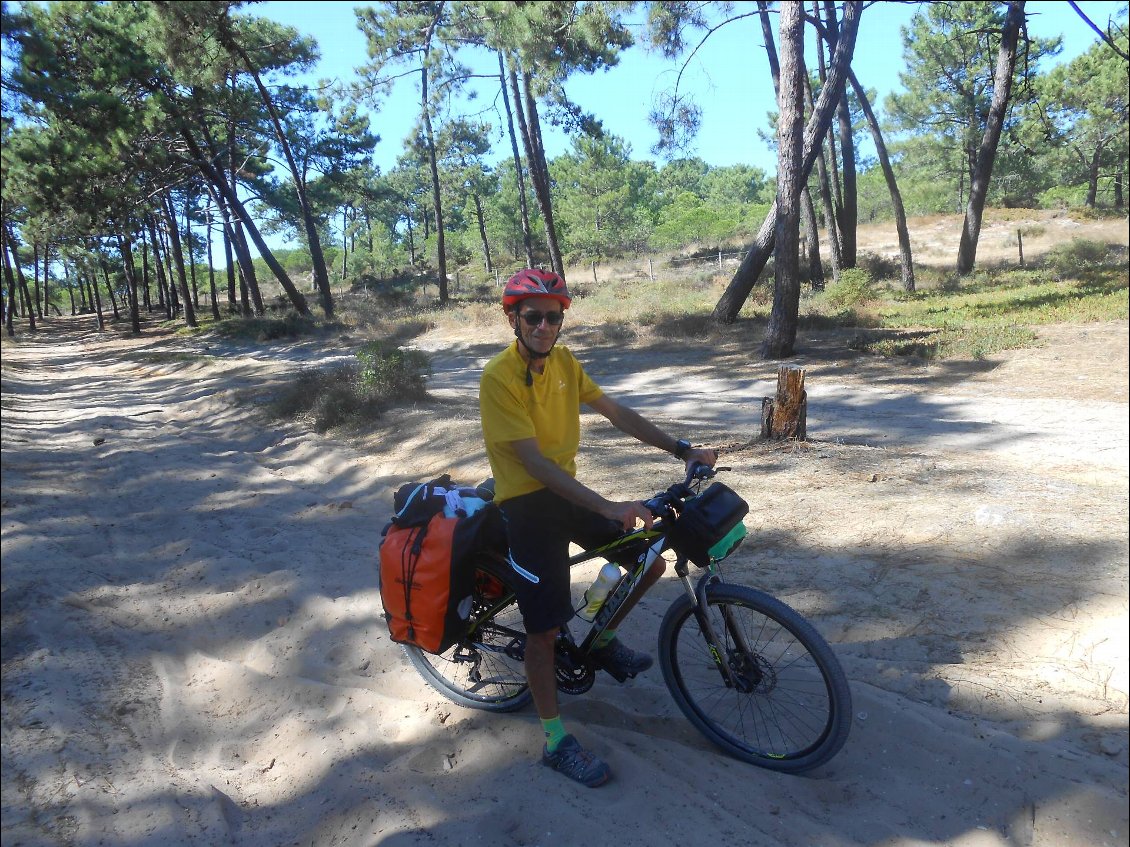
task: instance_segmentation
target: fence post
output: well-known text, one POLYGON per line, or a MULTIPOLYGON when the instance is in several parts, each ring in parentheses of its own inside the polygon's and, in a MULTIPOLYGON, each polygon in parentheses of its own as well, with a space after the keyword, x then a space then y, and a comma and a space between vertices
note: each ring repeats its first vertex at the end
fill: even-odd
POLYGON ((649 276, 651 281, 654 282, 655 280, 653 261, 651 257, 648 258, 649 270, 649 276))
POLYGON ((1021 268, 1025 268, 1025 263, 1023 251, 1022 229, 1018 228, 1017 235, 1018 240, 1019 262, 1021 268))
POLYGON ((722 252, 723 251, 719 250, 717 259, 719 272, 722 270, 722 252))
POLYGON ((592 263, 592 268, 594 285, 598 285, 597 270, 597 262, 594 260, 592 263))

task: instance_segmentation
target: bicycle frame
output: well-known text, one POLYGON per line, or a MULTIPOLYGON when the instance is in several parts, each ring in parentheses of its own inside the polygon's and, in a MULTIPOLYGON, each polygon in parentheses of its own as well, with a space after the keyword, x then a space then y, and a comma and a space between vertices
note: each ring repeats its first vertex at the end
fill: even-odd
MULTIPOLYGON (((580 654, 588 655, 593 644, 640 585, 644 575, 669 547, 663 518, 659 517, 650 529, 642 528, 627 531, 601 546, 574 555, 568 560, 569 568, 599 558, 611 560, 620 552, 646 544, 637 555, 635 563, 621 579, 605 600, 579 646, 580 654)), ((674 570, 692 604, 695 616, 717 669, 728 687, 740 685, 721 649, 722 643, 713 624, 703 610, 706 609, 706 589, 710 583, 723 581, 713 563, 694 584, 691 579, 687 559, 677 555, 674 570)), ((743 653, 749 653, 749 648, 727 609, 722 609, 723 619, 732 643, 743 653)), ((482 619, 490 620, 494 613, 491 609, 482 619)), ((471 632, 477 627, 472 622, 471 632)), ((499 556, 501 563, 507 560, 499 556)))
POLYGON ((602 605, 580 646, 582 652, 587 653, 594 640, 607 629, 609 623, 638 586, 644 574, 662 554, 666 544, 666 535, 658 530, 639 529, 629 532, 598 548, 578 554, 569 559, 569 567, 597 558, 607 558, 618 550, 645 541, 651 542, 637 558, 635 566, 621 579, 602 605))
MULTIPOLYGON (((661 528, 648 530, 640 529, 631 531, 598 548, 580 553, 570 558, 569 567, 597 558, 608 558, 618 550, 645 540, 651 542, 637 558, 635 566, 624 576, 605 600, 580 645, 581 652, 587 655, 595 639, 607 629, 608 625, 637 588, 645 573, 667 548, 666 534, 661 528)), ((692 603, 700 629, 706 638, 711 656, 726 685, 732 687, 739 684, 720 649, 721 643, 708 616, 704 612, 706 587, 711 582, 722 581, 715 566, 711 566, 699 579, 697 585, 692 584, 686 558, 678 557, 675 564, 675 571, 692 603)), ((743 635, 734 624, 728 613, 723 613, 727 631, 742 652, 749 652, 743 635)))

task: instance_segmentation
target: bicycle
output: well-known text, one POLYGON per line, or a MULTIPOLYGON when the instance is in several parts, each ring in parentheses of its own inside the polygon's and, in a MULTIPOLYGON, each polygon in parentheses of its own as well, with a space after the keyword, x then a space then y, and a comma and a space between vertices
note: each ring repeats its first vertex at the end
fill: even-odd
MULTIPOLYGON (((783 602, 759 590, 723 580, 718 564, 732 549, 711 562, 695 583, 691 576, 689 559, 676 550, 674 571, 686 590, 669 607, 660 627, 658 656, 663 678, 680 710, 704 736, 732 757, 779 772, 800 773, 826 763, 845 745, 851 725, 851 695, 846 675, 829 645, 805 618, 783 602)), ((502 550, 483 550, 476 555, 473 603, 466 637, 442 655, 431 654, 411 645, 403 645, 410 662, 429 684, 457 704, 489 711, 506 712, 523 708, 531 699, 524 672, 525 632, 511 585, 516 577, 502 550)), ((683 480, 644 502, 656 518, 651 529, 637 528, 623 533, 609 543, 571 557, 570 566, 601 558, 635 562, 607 597, 580 644, 565 626, 557 638, 556 660, 558 689, 567 694, 581 694, 593 686, 598 668, 590 654, 590 646, 627 599, 656 558, 672 547, 670 535, 680 515, 699 494, 702 483, 724 469, 693 465, 683 480)))

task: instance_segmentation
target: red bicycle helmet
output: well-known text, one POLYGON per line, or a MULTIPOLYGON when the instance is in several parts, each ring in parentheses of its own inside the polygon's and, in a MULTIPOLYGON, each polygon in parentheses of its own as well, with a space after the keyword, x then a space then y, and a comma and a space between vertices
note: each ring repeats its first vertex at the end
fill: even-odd
POLYGON ((502 303, 504 309, 509 310, 519 302, 530 297, 550 297, 560 302, 563 308, 568 308, 572 299, 564 279, 554 272, 537 269, 522 269, 509 278, 504 289, 502 303))

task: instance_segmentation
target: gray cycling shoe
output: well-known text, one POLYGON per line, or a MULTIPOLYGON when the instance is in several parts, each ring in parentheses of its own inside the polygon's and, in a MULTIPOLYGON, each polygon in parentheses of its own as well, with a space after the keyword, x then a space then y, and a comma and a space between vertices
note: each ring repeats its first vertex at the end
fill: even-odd
POLYGON ((587 787, 597 787, 607 782, 611 775, 608 765, 596 756, 583 749, 579 742, 571 735, 566 735, 553 754, 549 753, 547 748, 543 748, 542 763, 587 787))
POLYGON ((605 647, 591 650, 591 655, 596 664, 607 672, 620 682, 645 671, 652 666, 653 660, 650 655, 641 651, 636 651, 623 644, 619 639, 614 637, 605 647))

